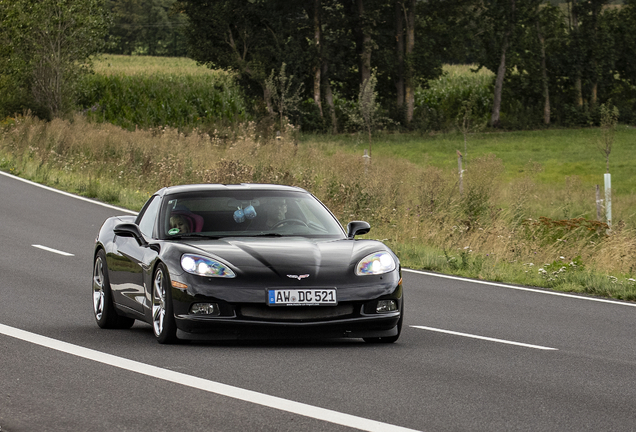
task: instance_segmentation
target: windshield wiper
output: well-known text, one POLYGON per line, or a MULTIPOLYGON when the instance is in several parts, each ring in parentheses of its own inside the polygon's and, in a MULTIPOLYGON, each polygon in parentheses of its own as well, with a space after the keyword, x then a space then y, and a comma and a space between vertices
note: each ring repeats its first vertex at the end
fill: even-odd
POLYGON ((285 237, 285 235, 278 233, 262 233, 260 234, 254 234, 248 236, 250 237, 285 237))

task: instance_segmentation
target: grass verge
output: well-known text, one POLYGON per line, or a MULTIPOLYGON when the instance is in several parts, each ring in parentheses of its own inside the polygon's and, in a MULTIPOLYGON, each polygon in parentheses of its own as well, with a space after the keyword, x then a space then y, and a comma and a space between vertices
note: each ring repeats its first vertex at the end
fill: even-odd
MULTIPOLYGON (((330 208, 344 225, 351 220, 368 220, 373 228, 368 237, 385 241, 400 257, 403 266, 486 280, 528 285, 634 301, 636 297, 635 277, 636 233, 632 217, 615 224, 609 235, 605 225, 585 216, 572 204, 569 218, 558 212, 551 215, 543 212, 568 199, 574 204, 583 182, 572 182, 568 187, 553 185, 551 196, 540 195, 542 170, 532 168, 519 173, 508 172, 508 162, 492 153, 472 156, 464 177, 464 191, 459 193, 456 168, 450 169, 430 151, 427 163, 388 156, 394 136, 389 136, 369 164, 345 143, 324 139, 298 140, 298 131, 290 126, 279 140, 267 140, 258 135, 254 124, 247 123, 234 130, 232 139, 224 138, 230 134, 183 133, 171 128, 130 131, 106 123, 92 124, 80 115, 72 121, 55 120, 48 123, 29 117, 20 117, 4 123, 0 140, 0 169, 57 188, 135 210, 140 208, 151 193, 164 186, 191 183, 274 183, 300 186, 312 192, 330 208)), ((419 141, 422 153, 433 147, 435 139, 405 138, 419 141)), ((509 141, 525 135, 516 133, 505 137, 509 141)))

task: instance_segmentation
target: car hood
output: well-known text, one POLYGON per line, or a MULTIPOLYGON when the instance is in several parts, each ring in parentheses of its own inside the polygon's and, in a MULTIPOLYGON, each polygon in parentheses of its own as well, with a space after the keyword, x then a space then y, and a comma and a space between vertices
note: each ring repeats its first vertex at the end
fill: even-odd
POLYGON ((211 241, 201 242, 189 242, 189 245, 202 251, 207 255, 217 257, 226 262, 237 272, 253 272, 266 269, 280 277, 309 275, 310 280, 316 278, 322 273, 327 273, 332 276, 347 274, 358 261, 368 254, 374 252, 388 249, 382 242, 370 240, 328 239, 314 239, 301 237, 269 238, 239 238, 235 237, 211 241))

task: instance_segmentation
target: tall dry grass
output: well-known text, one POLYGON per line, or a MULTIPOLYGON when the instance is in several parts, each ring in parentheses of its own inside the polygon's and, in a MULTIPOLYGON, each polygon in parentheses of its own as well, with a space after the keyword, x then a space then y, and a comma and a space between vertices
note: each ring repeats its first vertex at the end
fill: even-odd
MULTIPOLYGON (((226 133, 193 133, 186 135, 170 128, 130 131, 108 124, 91 124, 78 115, 73 121, 55 120, 48 123, 29 117, 18 118, 14 125, 5 127, 0 138, 0 168, 78 193, 138 209, 152 192, 164 186, 192 183, 274 183, 300 186, 310 191, 325 203, 344 224, 351 220, 368 220, 373 227, 370 236, 383 240, 396 250, 406 266, 452 272, 487 279, 558 287, 604 294, 607 290, 580 269, 613 276, 628 290, 612 296, 636 299, 636 289, 630 280, 636 272, 636 233, 633 226, 618 223, 608 235, 604 224, 576 217, 559 220, 538 217, 530 212, 541 199, 532 177, 538 169, 528 169, 526 175, 509 184, 502 179, 503 167, 501 160, 491 155, 472 160, 465 177, 463 195, 459 191, 457 173, 430 166, 418 166, 406 161, 388 158, 367 164, 364 159, 327 144, 310 146, 299 145, 295 137, 298 132, 290 125, 280 141, 260 138, 253 123, 243 124, 229 141, 226 133)), ((571 200, 574 207, 580 193, 574 178, 564 190, 547 199, 571 200)))

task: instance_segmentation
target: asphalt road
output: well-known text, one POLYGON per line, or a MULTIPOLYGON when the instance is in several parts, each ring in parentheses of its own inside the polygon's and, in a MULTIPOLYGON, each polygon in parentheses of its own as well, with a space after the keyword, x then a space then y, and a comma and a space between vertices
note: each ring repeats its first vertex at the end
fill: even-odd
POLYGON ((92 249, 99 225, 105 218, 123 211, 48 190, 3 174, 0 178, 0 431, 10 431, 329 431, 350 430, 497 431, 501 430, 636 431, 636 303, 602 302, 593 299, 404 271, 406 315, 402 338, 391 346, 369 345, 357 340, 285 342, 220 342, 163 346, 156 343, 149 325, 138 323, 130 330, 100 330, 95 324, 91 307, 92 249))

